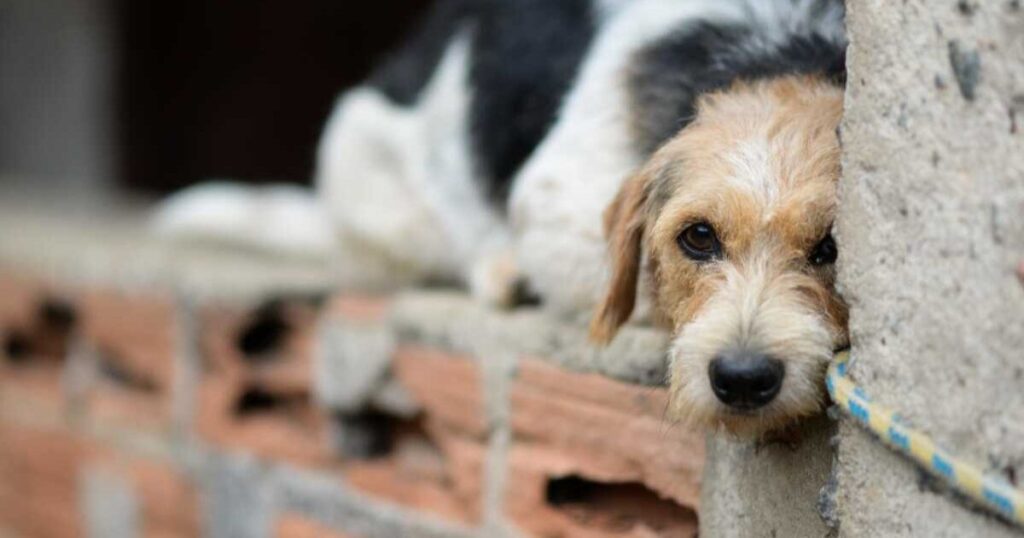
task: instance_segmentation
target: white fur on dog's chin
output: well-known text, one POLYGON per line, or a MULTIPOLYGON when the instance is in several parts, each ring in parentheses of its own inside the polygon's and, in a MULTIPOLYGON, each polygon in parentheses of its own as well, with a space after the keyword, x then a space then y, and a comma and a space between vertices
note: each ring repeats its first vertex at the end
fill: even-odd
POLYGON ((711 429, 720 428, 740 436, 750 437, 783 427, 796 420, 820 411, 825 399, 820 382, 831 356, 835 337, 821 313, 801 300, 791 285, 794 276, 783 273, 773 274, 765 257, 743 267, 727 266, 721 287, 708 301, 694 319, 683 327, 673 342, 670 351, 670 412, 674 418, 694 426, 711 429), (774 400, 764 407, 746 415, 737 414, 717 399, 711 388, 708 371, 710 362, 720 353, 737 348, 760 352, 782 361, 786 370, 782 387, 774 400))

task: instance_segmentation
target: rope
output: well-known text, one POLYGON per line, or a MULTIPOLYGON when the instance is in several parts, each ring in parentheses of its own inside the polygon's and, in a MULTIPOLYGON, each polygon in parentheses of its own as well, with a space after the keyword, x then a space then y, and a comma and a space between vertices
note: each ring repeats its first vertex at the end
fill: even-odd
POLYGON ((832 400, 850 416, 892 448, 917 463, 931 474, 945 482, 955 490, 1018 526, 1024 527, 1024 491, 1017 489, 1000 477, 985 474, 977 467, 953 455, 940 447, 927 434, 908 426, 890 410, 870 400, 863 390, 847 377, 849 351, 844 351, 838 354, 828 370, 826 385, 832 400))

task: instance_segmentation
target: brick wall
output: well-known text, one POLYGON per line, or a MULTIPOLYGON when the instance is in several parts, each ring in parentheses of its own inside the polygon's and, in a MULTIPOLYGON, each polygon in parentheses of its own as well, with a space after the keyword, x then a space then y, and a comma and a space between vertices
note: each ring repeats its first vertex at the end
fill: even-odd
MULTIPOLYGON (((237 536, 241 537, 384 536, 695 536, 704 447, 704 438, 665 421, 663 333, 632 327, 608 350, 589 348, 582 327, 564 325, 535 310, 491 311, 455 292, 418 290, 385 297, 327 292, 330 280, 318 268, 274 267, 194 254, 170 255, 129 237, 120 242, 93 241, 84 253, 70 241, 61 249, 18 250, 31 245, 32 226, 16 240, 0 243, 0 536, 237 536)), ((55 242, 53 228, 37 235, 55 242)), ((63 224, 59 233, 79 234, 63 224)))

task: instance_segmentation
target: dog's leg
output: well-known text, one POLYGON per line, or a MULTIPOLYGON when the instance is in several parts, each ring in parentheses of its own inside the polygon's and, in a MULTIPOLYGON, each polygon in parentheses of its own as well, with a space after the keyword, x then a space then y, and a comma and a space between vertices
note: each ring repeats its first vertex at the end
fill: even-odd
POLYGON ((359 88, 344 95, 328 123, 320 143, 316 184, 319 197, 338 231, 340 247, 337 269, 343 284, 359 285, 368 279, 389 280, 403 284, 454 272, 455 265, 446 256, 448 239, 429 207, 410 184, 420 181, 416 176, 424 174, 422 140, 415 111, 393 104, 375 89, 359 88))
POLYGON ((511 213, 519 264, 547 307, 557 312, 573 315, 589 314, 604 288, 608 263, 601 216, 625 179, 643 161, 633 143, 629 116, 630 102, 621 78, 628 68, 635 52, 660 33, 668 31, 680 20, 701 11, 684 3, 643 1, 622 9, 623 13, 614 18, 595 44, 564 104, 557 123, 523 168, 516 180, 511 199, 511 213))

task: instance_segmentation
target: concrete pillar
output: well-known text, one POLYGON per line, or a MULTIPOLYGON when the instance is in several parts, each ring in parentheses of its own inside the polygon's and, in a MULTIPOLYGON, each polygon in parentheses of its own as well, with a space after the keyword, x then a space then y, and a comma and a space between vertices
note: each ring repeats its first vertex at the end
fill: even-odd
POLYGON ((700 518, 701 536, 713 538, 723 537, 750 538, 817 537, 830 536, 831 524, 821 513, 829 514, 831 493, 827 487, 834 458, 830 440, 835 432, 834 424, 824 416, 801 425, 797 442, 791 446, 781 442, 764 445, 717 436, 708 436, 707 455, 702 486, 700 518))
MULTIPOLYGON (((1024 7, 1019 0, 849 0, 847 21, 851 43, 848 55, 849 78, 843 127, 844 166, 837 234, 840 247, 840 286, 850 305, 854 361, 851 374, 875 400, 896 409, 907 421, 931 434, 942 445, 994 473, 1024 478, 1024 284, 1015 273, 1024 255, 1024 7)), ((846 419, 839 428, 837 475, 840 536, 1019 536, 1019 531, 968 507, 846 419)))
POLYGON ((77 192, 87 193, 109 185, 115 171, 115 147, 113 117, 113 84, 115 35, 113 5, 109 0, 5 0, 0 3, 0 125, 0 182, 38 188, 42 185, 54 187, 54 192, 66 192, 67 187, 75 187, 77 192))

